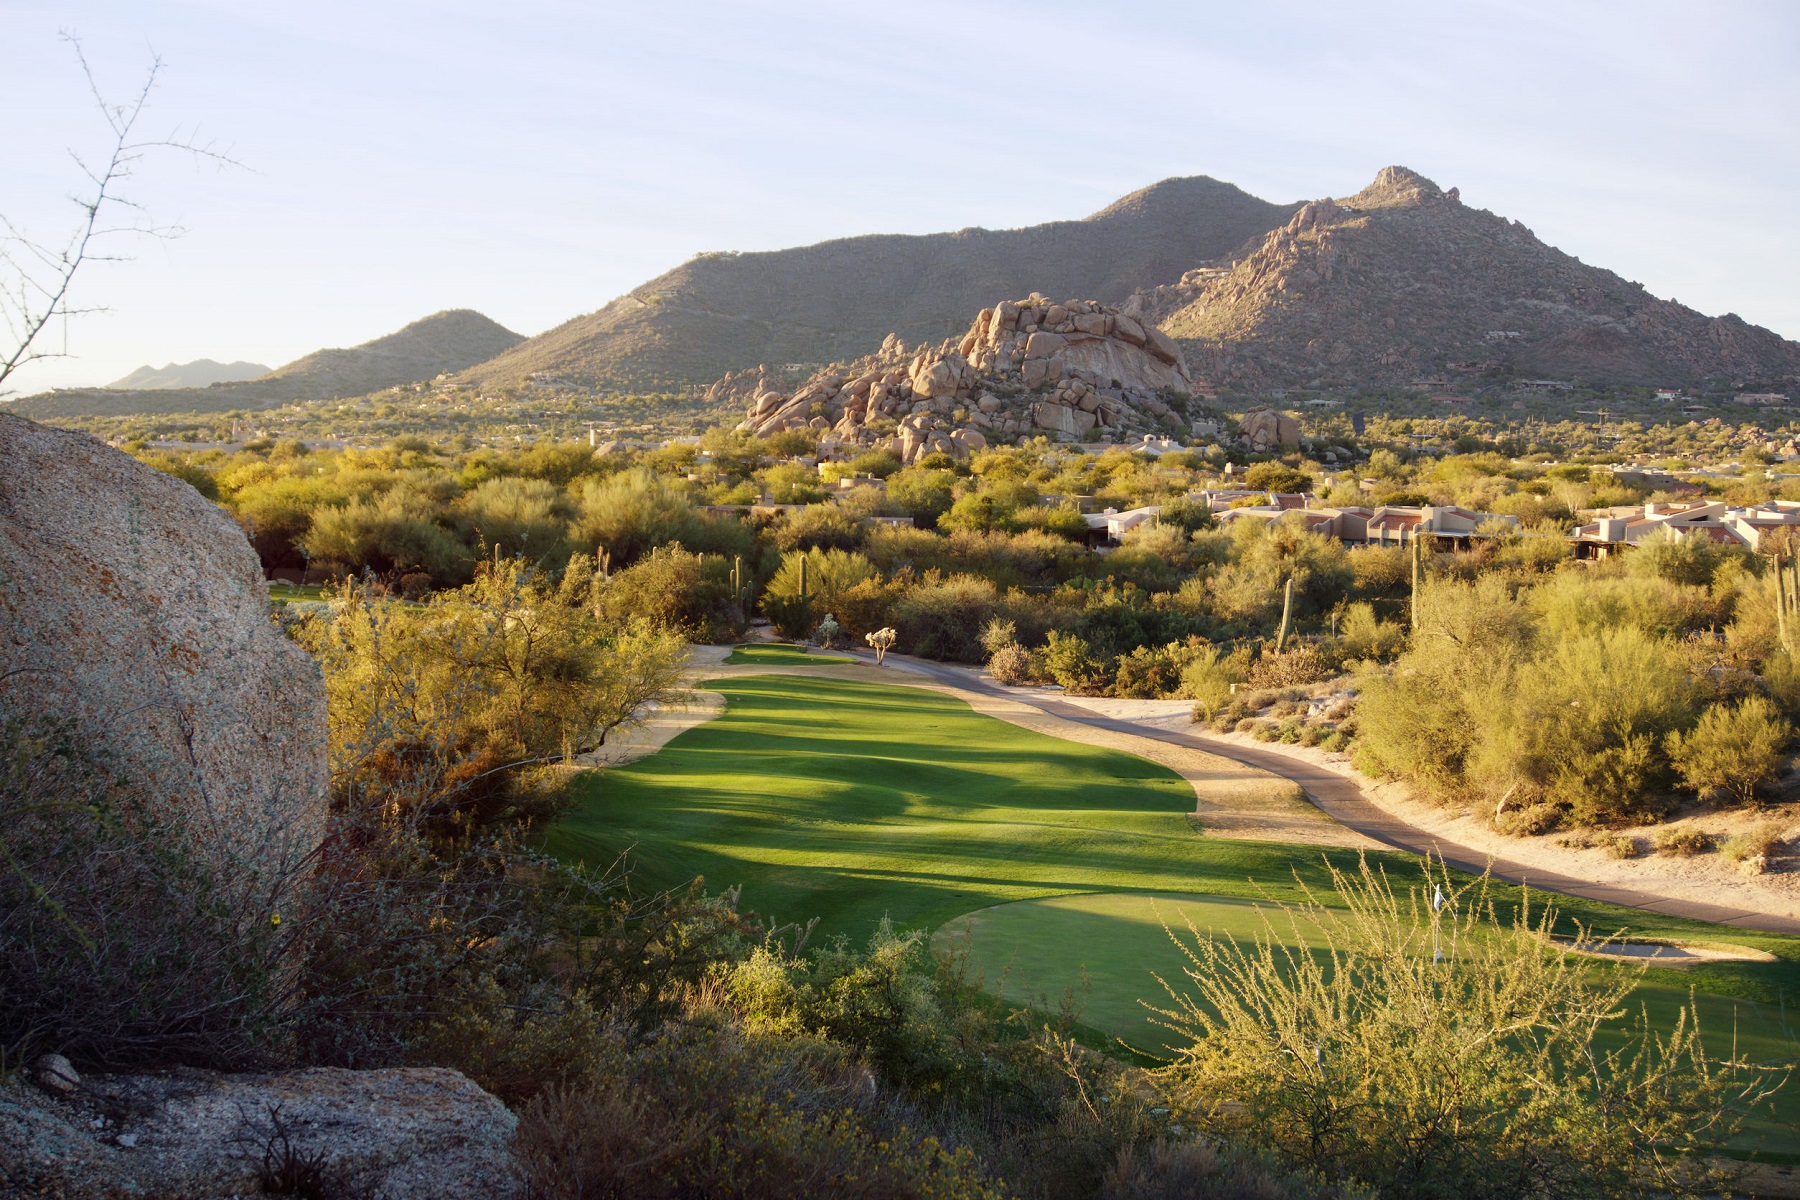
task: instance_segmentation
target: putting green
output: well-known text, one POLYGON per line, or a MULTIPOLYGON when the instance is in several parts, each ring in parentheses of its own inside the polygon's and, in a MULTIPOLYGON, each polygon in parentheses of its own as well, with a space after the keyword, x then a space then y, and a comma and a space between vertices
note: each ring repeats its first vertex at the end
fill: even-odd
POLYGON ((797 666, 845 665, 855 663, 855 659, 843 656, 814 654, 797 645, 784 643, 755 643, 736 646, 724 661, 726 665, 797 666))
MULTIPOLYGON (((1323 940, 1303 924, 1296 929, 1277 908, 1247 900, 1205 895, 1103 893, 1065 896, 1008 904, 975 912, 947 923, 936 936, 939 946, 961 946, 987 989, 1023 1004, 1052 1008, 1073 989, 1078 1001, 1085 995, 1082 1022, 1151 1055, 1164 1052, 1173 1033, 1151 1022, 1144 1002, 1165 1007, 1168 999, 1155 974, 1181 989, 1187 961, 1164 927, 1187 938, 1188 923, 1203 934, 1230 936, 1245 944, 1270 933, 1287 944, 1321 946, 1323 940)), ((1697 990, 1707 982, 1692 969, 1652 968, 1633 998, 1631 1017, 1641 1008, 1655 1029, 1670 1029, 1692 996, 1710 1057, 1769 1064, 1794 1063, 1800 1056, 1800 1013, 1788 1014, 1787 1004, 1800 998, 1777 981, 1773 1004, 1697 990)), ((1791 1087, 1778 1095, 1773 1109, 1756 1114, 1733 1145, 1739 1149, 1764 1148, 1787 1156, 1800 1151, 1800 1088, 1791 1087)), ((1620 969, 1596 962, 1595 971, 1620 969)))

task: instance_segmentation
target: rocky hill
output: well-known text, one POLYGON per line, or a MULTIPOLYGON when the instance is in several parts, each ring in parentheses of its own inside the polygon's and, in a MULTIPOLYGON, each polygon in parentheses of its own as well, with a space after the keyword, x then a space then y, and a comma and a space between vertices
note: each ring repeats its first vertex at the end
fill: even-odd
POLYGON ((1446 191, 1404 167, 1387 167, 1355 197, 1310 202, 1279 227, 1257 237, 1228 259, 1195 268, 1174 284, 1145 290, 1124 306, 1181 340, 1198 374, 1220 383, 1279 386, 1383 384, 1440 374, 1537 377, 1651 385, 1692 385, 1707 380, 1774 381, 1800 373, 1800 345, 1732 315, 1710 318, 1545 244, 1521 223, 1461 204, 1456 188, 1446 191))
POLYGON ((247 362, 219 363, 209 358, 181 364, 170 363, 160 368, 144 365, 106 387, 117 390, 158 390, 174 388, 203 388, 217 383, 238 382, 259 378, 271 370, 265 365, 247 362))
POLYGON ((127 391, 108 389, 65 389, 23 398, 8 406, 8 412, 40 419, 68 416, 255 409, 300 400, 355 396, 456 371, 499 355, 525 339, 477 312, 463 309, 441 312, 411 323, 395 332, 348 349, 321 349, 253 380, 196 388, 175 388, 127 391))
POLYGON ((938 341, 996 295, 1078 295, 1116 304, 1137 290, 1172 282, 1197 263, 1221 255, 1285 221, 1296 207, 1270 204, 1223 182, 1203 177, 1169 179, 1132 194, 1090 217, 1012 230, 965 229, 954 233, 855 237, 775 252, 701 255, 590 314, 569 321, 464 374, 464 380, 506 384, 540 372, 590 384, 652 390, 708 383, 727 371, 766 364, 820 364, 868 352, 891 332, 908 341, 938 341))
POLYGON ((963 335, 910 350, 898 336, 890 335, 877 353, 825 369, 790 391, 767 377, 727 376, 716 387, 751 394, 741 431, 761 435, 808 426, 843 442, 892 448, 907 463, 939 450, 960 457, 993 441, 1043 433, 1060 440, 1125 440, 1155 433, 1186 433, 1193 384, 1177 344, 1159 331, 1092 299, 1053 302, 1037 294, 982 309, 963 335))

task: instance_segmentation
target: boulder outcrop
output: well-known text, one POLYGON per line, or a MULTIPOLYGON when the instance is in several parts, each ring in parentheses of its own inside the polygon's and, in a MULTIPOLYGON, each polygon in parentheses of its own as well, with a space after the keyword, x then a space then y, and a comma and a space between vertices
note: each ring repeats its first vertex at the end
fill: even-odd
POLYGON ((1272 410, 1258 408, 1246 412, 1240 422, 1240 433, 1253 451, 1266 452, 1279 448, 1296 446, 1300 440, 1299 423, 1290 415, 1272 410))
POLYGON ((101 766, 175 813, 202 853, 264 882, 258 895, 278 904, 279 886, 320 843, 326 814, 327 763, 324 684, 317 664, 272 625, 262 571, 241 529, 190 486, 88 436, 0 413, 0 719, 60 722, 91 750, 101 766))
POLYGON ((523 1182, 508 1146, 517 1121, 500 1101, 457 1072, 433 1067, 361 1071, 319 1068, 282 1073, 231 1075, 195 1071, 89 1078, 73 1097, 53 1097, 19 1086, 0 1087, 0 1196, 156 1197, 177 1200, 263 1194, 274 1171, 304 1167, 329 1194, 378 1196, 385 1200, 503 1200, 523 1194, 523 1182))
MULTIPOLYGON (((966 454, 972 442, 1042 433, 1068 438, 1096 436, 1112 439, 1157 430, 1187 428, 1171 406, 1192 396, 1196 388, 1175 342, 1160 331, 1097 302, 1074 299, 1056 304, 1037 294, 982 310, 962 336, 911 352, 892 335, 875 355, 822 371, 790 392, 764 385, 753 397, 740 430, 760 436, 798 427, 826 428, 849 443, 890 443, 908 463, 930 453, 966 454)), ((720 396, 742 388, 742 374, 714 385, 720 396)))

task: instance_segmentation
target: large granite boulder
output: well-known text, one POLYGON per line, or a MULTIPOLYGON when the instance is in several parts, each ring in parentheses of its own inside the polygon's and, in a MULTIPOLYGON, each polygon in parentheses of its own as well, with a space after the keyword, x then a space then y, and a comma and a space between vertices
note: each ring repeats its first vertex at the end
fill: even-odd
POLYGON ((363 1071, 317 1068, 282 1073, 229 1075, 195 1071, 87 1078, 75 1096, 50 1096, 18 1085, 0 1086, 0 1196, 149 1197, 180 1200, 263 1194, 283 1187, 293 1194, 379 1197, 383 1200, 502 1200, 522 1194, 523 1183, 509 1146, 517 1121, 501 1102, 458 1072, 433 1067, 363 1071))
POLYGON ((1254 450, 1266 451, 1297 445, 1300 437, 1299 425, 1292 416, 1272 410, 1258 408, 1246 413, 1240 423, 1240 431, 1254 450))
POLYGON ((243 533, 228 515, 187 485, 89 437, 0 413, 0 719, 66 723, 102 766, 178 816, 197 846, 240 879, 260 880, 259 903, 279 903, 279 887, 319 844, 326 815, 327 764, 324 686, 318 665, 272 625, 262 571, 243 533))

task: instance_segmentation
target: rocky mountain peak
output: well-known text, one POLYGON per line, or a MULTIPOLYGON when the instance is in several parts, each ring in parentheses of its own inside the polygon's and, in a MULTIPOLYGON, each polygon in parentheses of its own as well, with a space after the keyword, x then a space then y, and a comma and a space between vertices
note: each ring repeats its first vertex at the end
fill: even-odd
POLYGON ((1456 188, 1446 193, 1431 180, 1405 166, 1391 165, 1381 169, 1371 183, 1344 203, 1353 208, 1365 209, 1415 206, 1428 201, 1457 198, 1456 188))

